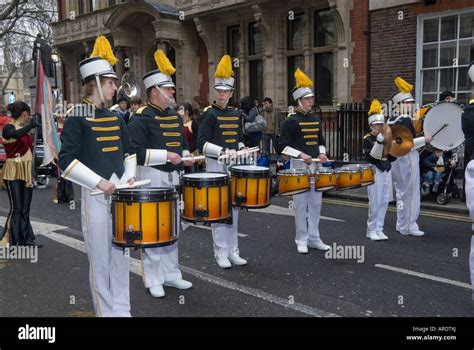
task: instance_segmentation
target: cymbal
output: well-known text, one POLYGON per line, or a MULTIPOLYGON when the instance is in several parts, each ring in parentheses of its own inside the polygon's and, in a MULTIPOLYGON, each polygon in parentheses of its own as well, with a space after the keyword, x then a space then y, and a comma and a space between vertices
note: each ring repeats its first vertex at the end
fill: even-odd
POLYGON ((393 156, 398 157, 405 155, 410 152, 414 145, 413 138, 410 130, 404 126, 400 125, 391 126, 392 132, 392 141, 390 151, 389 153, 393 156))
POLYGON ((383 142, 384 147, 383 152, 383 157, 385 158, 389 153, 391 147, 392 141, 392 132, 390 126, 386 124, 384 124, 381 132, 384 138, 384 144, 383 142))

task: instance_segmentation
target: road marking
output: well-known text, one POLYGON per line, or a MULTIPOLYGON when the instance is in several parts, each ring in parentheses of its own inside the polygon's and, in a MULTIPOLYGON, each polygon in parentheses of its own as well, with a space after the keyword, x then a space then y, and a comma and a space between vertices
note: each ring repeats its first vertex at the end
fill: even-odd
MULTIPOLYGON (((283 307, 289 309, 315 317, 339 317, 338 315, 320 310, 300 303, 290 303, 289 300, 274 295, 261 290, 244 286, 194 269, 181 265, 180 267, 182 271, 191 275, 199 279, 215 285, 243 293, 254 297, 283 307)), ((85 247, 84 242, 74 238, 50 231, 43 230, 37 233, 64 245, 79 251, 85 253, 85 247)), ((140 260, 130 257, 131 262, 130 271, 140 276, 142 270, 140 260)))
POLYGON ((472 288, 470 284, 465 283, 448 279, 427 274, 417 272, 401 268, 391 266, 382 264, 375 264, 375 267, 397 272, 426 279, 438 282, 449 284, 460 287, 470 289, 472 288))
MULTIPOLYGON (((256 212, 260 212, 270 214, 282 215, 291 216, 295 216, 295 211, 287 208, 275 205, 270 205, 270 206, 266 208, 258 209, 251 210, 251 211, 256 212)), ((322 216, 319 218, 322 220, 334 221, 339 222, 345 222, 345 220, 337 219, 332 217, 322 216)))
MULTIPOLYGON (((423 216, 451 220, 465 222, 472 222, 468 215, 458 214, 451 214, 445 213, 441 211, 431 211, 422 209, 420 211, 420 215, 423 216)), ((349 202, 343 200, 331 199, 323 199, 323 203, 348 206, 353 207, 368 208, 368 204, 363 203, 349 202)), ((396 208, 389 206, 388 211, 392 212, 396 212, 396 208)))

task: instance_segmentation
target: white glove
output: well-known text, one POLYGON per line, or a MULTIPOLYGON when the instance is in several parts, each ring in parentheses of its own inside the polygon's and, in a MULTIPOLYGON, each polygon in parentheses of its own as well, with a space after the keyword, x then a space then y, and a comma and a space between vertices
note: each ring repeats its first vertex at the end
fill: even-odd
POLYGON ((380 133, 378 134, 376 139, 378 143, 383 143, 384 139, 384 135, 383 137, 382 133, 380 133))

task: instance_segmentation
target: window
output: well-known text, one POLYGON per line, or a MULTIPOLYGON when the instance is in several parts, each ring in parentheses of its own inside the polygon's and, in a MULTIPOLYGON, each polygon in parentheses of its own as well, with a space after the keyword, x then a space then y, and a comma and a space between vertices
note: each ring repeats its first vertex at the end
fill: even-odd
POLYGON ((78 0, 78 13, 79 15, 83 15, 84 13, 84 1, 82 0, 78 0))
POLYGON ((263 37, 260 29, 257 22, 253 22, 249 24, 248 31, 249 36, 248 45, 248 49, 249 55, 259 55, 263 54, 264 50, 263 41, 263 37))
POLYGON ((320 47, 329 46, 336 43, 336 30, 335 23, 333 19, 332 14, 329 10, 325 10, 321 11, 316 11, 314 17, 314 47, 320 47))
POLYGON ((314 78, 315 86, 315 101, 320 104, 332 104, 333 96, 333 90, 334 80, 333 82, 334 71, 333 52, 315 54, 315 80, 314 78))
POLYGON ((95 0, 89 0, 89 12, 93 12, 97 10, 97 1, 95 0))
POLYGON ((263 86, 263 64, 262 60, 254 60, 249 62, 250 82, 250 96, 253 98, 257 98, 262 102, 264 97, 263 86))
POLYGON ((292 91, 295 86, 296 82, 295 83, 294 73, 297 68, 299 68, 304 71, 304 57, 303 55, 299 55, 297 56, 289 56, 288 58, 287 65, 288 79, 287 77, 288 91, 288 103, 289 105, 294 101, 292 95, 292 91))
POLYGON ((304 28, 303 17, 304 14, 300 13, 301 14, 295 14, 293 19, 287 19, 287 50, 299 50, 303 49, 304 32, 304 28))
MULTIPOLYGON (((236 25, 238 26, 233 26, 227 27, 227 52, 231 57, 234 61, 238 57, 240 52, 239 48, 240 32, 240 26, 236 25)), ((230 103, 234 104, 240 100, 240 80, 239 78, 240 74, 240 70, 239 66, 234 64, 233 66, 235 82, 234 89, 234 93, 231 99, 230 98, 230 103)))
POLYGON ((421 55, 417 62, 418 66, 417 72, 421 88, 417 93, 417 98, 423 105, 437 101, 441 92, 449 90, 453 92, 459 103, 467 103, 469 98, 469 80, 467 73, 469 64, 474 58, 474 10, 454 14, 420 17, 419 30, 418 51, 421 55))

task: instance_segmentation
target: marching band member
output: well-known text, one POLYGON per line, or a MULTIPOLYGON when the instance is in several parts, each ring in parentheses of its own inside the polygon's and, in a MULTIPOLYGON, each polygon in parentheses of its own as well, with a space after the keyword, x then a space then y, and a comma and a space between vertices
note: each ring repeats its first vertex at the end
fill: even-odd
POLYGON ((394 114, 386 123, 390 125, 402 125, 408 128, 412 133, 414 140, 414 147, 409 153, 396 159, 392 165, 392 177, 396 192, 397 206, 397 217, 396 230, 403 235, 423 236, 424 232, 420 230, 417 221, 420 209, 420 180, 419 155, 417 148, 424 146, 431 141, 432 137, 428 135, 417 138, 411 117, 414 111, 415 101, 411 93, 413 86, 400 77, 396 77, 395 83, 399 90, 392 98, 394 114))
MULTIPOLYGON (((470 258, 469 262, 473 299, 474 301, 474 85, 471 89, 471 99, 468 104, 464 109, 462 116, 462 129, 465 136, 465 151, 470 157, 464 161, 468 163, 465 172, 465 181, 466 203, 470 213, 471 220, 473 221, 472 226, 472 234, 471 241, 470 258)), ((474 62, 471 62, 468 72, 469 77, 472 83, 474 83, 474 62)))
POLYGON ((2 132, 1 136, 6 154, 6 161, 0 171, 0 186, 3 182, 6 188, 10 203, 10 211, 2 233, 0 235, 0 241, 4 241, 2 245, 12 245, 41 246, 36 243, 30 220, 30 209, 33 192, 32 168, 34 163, 31 150, 33 146, 30 130, 36 128, 37 124, 34 118, 30 119, 30 109, 28 105, 21 101, 17 101, 12 104, 9 107, 13 120, 6 124, 2 132))
POLYGON ((108 196, 114 192, 118 183, 134 184, 136 169, 136 157, 129 139, 128 131, 124 120, 113 114, 105 105, 107 101, 111 101, 117 89, 117 76, 111 67, 117 62, 107 38, 101 35, 97 38, 91 57, 80 62, 79 66, 83 84, 84 94, 83 104, 72 109, 65 123, 61 136, 62 146, 59 155, 59 166, 62 171, 62 177, 77 184, 82 187, 82 203, 81 208, 82 228, 87 255, 89 260, 91 292, 96 315, 100 317, 130 317, 129 276, 130 261, 128 249, 122 249, 112 244, 113 230, 110 200, 108 196), (93 189, 101 189, 106 194, 94 196, 90 195, 93 189))
MULTIPOLYGON (((130 136, 137 153, 139 180, 150 179, 152 187, 158 187, 175 188, 179 183, 179 176, 183 169, 181 156, 189 156, 188 146, 181 117, 175 112, 172 106, 175 102, 173 95, 175 87, 171 77, 176 71, 162 50, 157 50, 154 55, 158 68, 144 75, 143 80, 146 88, 148 101, 147 106, 138 109, 137 116, 129 125, 130 136)), ((141 252, 143 281, 153 297, 165 297, 163 285, 183 289, 188 289, 192 287, 192 283, 184 280, 179 268, 178 255, 178 242, 171 245, 154 248, 147 248, 141 252)), ((191 166, 194 161, 184 161, 184 166, 191 166)))
POLYGON ((370 106, 368 122, 371 130, 368 134, 364 136, 363 150, 367 161, 376 167, 374 179, 375 183, 367 187, 369 202, 369 207, 367 225, 367 238, 374 240, 387 240, 388 238, 383 231, 385 217, 392 189, 391 164, 396 158, 390 155, 385 158, 383 154, 384 146, 384 137, 382 134, 382 129, 385 119, 380 102, 375 99, 370 106))
MULTIPOLYGON (((235 151, 246 147, 242 141, 240 112, 238 110, 228 106, 229 99, 233 96, 234 82, 231 59, 229 55, 224 55, 218 65, 215 74, 215 78, 214 91, 216 100, 214 104, 204 109, 202 121, 199 127, 197 146, 200 153, 213 159, 208 158, 206 165, 207 172, 227 172, 227 166, 223 163, 216 159, 224 152, 229 155, 231 159, 235 159, 235 151)), ((216 223, 211 225, 214 245, 214 253, 217 264, 221 268, 229 268, 233 265, 246 265, 247 261, 239 256, 238 241, 237 233, 239 208, 233 208, 233 224, 216 223)))
MULTIPOLYGON (((314 103, 314 94, 311 88, 314 83, 298 68, 295 73, 296 86, 293 90, 293 97, 298 105, 294 114, 290 113, 288 117, 281 125, 281 133, 278 146, 278 152, 292 157, 290 163, 290 168, 305 168, 309 167, 311 171, 315 170, 316 164, 311 159, 319 157, 322 163, 327 162, 325 143, 322 131, 321 117, 311 113, 314 103), (299 157, 302 161, 296 160, 299 157)), ((294 196, 296 236, 295 240, 298 252, 303 254, 308 253, 308 247, 326 251, 330 249, 329 245, 324 244, 320 237, 319 228, 320 215, 322 202, 322 192, 315 191, 314 177, 311 177, 311 190, 294 196)))

